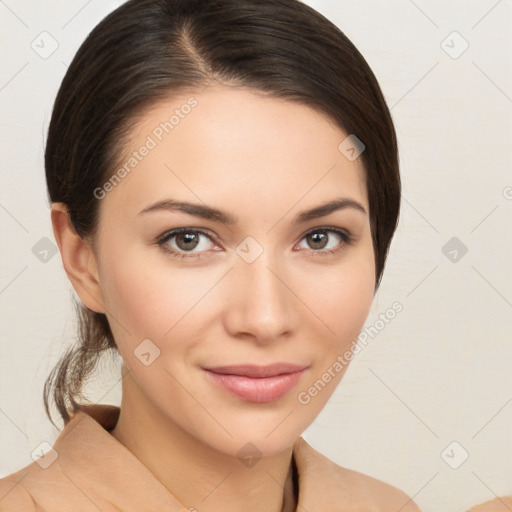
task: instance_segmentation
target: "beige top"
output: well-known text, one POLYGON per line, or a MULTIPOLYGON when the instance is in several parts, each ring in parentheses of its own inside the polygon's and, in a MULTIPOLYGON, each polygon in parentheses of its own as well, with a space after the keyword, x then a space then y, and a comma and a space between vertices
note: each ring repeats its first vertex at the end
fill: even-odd
MULTIPOLYGON (((120 411, 119 407, 101 404, 84 407, 72 416, 52 446, 58 455, 52 462, 52 451, 20 470, 0 480, 0 512, 32 512, 36 511, 55 512, 110 512, 119 511, 142 512, 191 512, 188 508, 179 502, 159 480, 123 445, 108 432, 115 427, 120 411)), ((293 456, 297 470, 298 503, 297 512, 358 512, 362 510, 376 512, 420 512, 414 502, 401 491, 379 480, 339 466, 312 448, 301 436, 294 444, 293 456)))

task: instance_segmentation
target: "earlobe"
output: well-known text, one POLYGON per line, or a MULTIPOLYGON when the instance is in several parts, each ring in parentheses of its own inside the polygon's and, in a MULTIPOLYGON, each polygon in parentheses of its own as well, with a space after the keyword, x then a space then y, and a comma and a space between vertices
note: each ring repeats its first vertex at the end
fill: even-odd
POLYGON ((100 313, 105 313, 104 302, 102 297, 97 268, 96 257, 90 243, 79 237, 72 225, 66 204, 55 202, 51 204, 51 218, 54 235, 58 245, 65 271, 75 291, 84 305, 93 311, 100 313))

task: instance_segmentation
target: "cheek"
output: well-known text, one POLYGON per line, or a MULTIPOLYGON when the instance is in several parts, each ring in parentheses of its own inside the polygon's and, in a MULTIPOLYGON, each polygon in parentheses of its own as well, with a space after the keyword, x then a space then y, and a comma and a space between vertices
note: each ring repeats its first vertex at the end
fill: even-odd
POLYGON ((102 294, 109 319, 115 338, 119 341, 129 338, 132 345, 146 338, 151 338, 164 328, 158 324, 165 322, 169 325, 170 319, 163 315, 164 310, 173 311, 172 305, 164 302, 173 299, 173 294, 164 294, 164 290, 169 289, 170 279, 166 274, 155 270, 153 265, 148 265, 143 251, 133 249, 133 241, 130 243, 119 234, 111 233, 107 244, 104 240, 100 260, 101 264, 98 268, 102 294))
POLYGON ((332 268, 323 270, 308 280, 310 284, 309 301, 313 305, 312 309, 316 316, 321 319, 326 328, 324 332, 332 334, 331 340, 334 348, 339 349, 356 339, 360 332, 368 315, 373 300, 375 281, 375 273, 372 253, 365 251, 353 255, 334 270, 332 268))
POLYGON ((167 263, 160 256, 153 261, 148 261, 148 254, 134 252, 117 260, 112 253, 104 260, 102 282, 102 290, 108 312, 112 318, 111 325, 118 345, 126 345, 133 348, 147 337, 152 340, 164 351, 170 339, 181 341, 180 346, 186 342, 188 347, 195 345, 200 336, 205 315, 214 315, 212 301, 208 300, 208 293, 220 278, 207 269, 180 269, 167 263))
POLYGON ((172 300, 173 295, 169 293, 163 293, 166 288, 165 276, 159 279, 145 267, 131 264, 130 260, 125 259, 121 264, 114 266, 107 270, 108 278, 103 279, 102 288, 105 294, 106 306, 113 317, 134 336, 145 336, 154 335, 164 328, 158 324, 164 323, 168 325, 171 319, 170 317, 165 318, 164 311, 173 312, 172 304, 166 302, 172 300), (147 332, 149 328, 151 332, 147 332))

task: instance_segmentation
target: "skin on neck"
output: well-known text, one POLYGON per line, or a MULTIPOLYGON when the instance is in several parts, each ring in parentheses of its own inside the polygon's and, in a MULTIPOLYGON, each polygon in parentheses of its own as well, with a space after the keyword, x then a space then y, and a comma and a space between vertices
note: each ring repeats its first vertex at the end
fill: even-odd
POLYGON ((128 369, 123 364, 123 395, 119 420, 111 433, 115 439, 128 448, 185 507, 206 512, 236 511, 245 512, 294 512, 297 506, 292 477, 292 446, 278 455, 261 457, 255 465, 248 467, 238 458, 218 451, 206 445, 175 424, 161 417, 149 402, 142 400, 141 392, 128 369), (136 398, 137 404, 134 408, 132 398, 136 398))

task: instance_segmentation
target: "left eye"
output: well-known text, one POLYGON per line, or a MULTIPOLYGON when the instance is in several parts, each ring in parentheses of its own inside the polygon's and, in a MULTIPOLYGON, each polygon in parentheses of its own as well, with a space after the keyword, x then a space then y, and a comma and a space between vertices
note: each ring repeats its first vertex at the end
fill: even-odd
POLYGON ((339 245, 350 244, 352 241, 352 237, 347 233, 336 229, 328 228, 320 228, 309 232, 304 235, 303 240, 310 246, 304 249, 313 249, 314 252, 326 252, 331 253, 340 248, 339 245), (333 242, 330 241, 334 238, 333 242))

